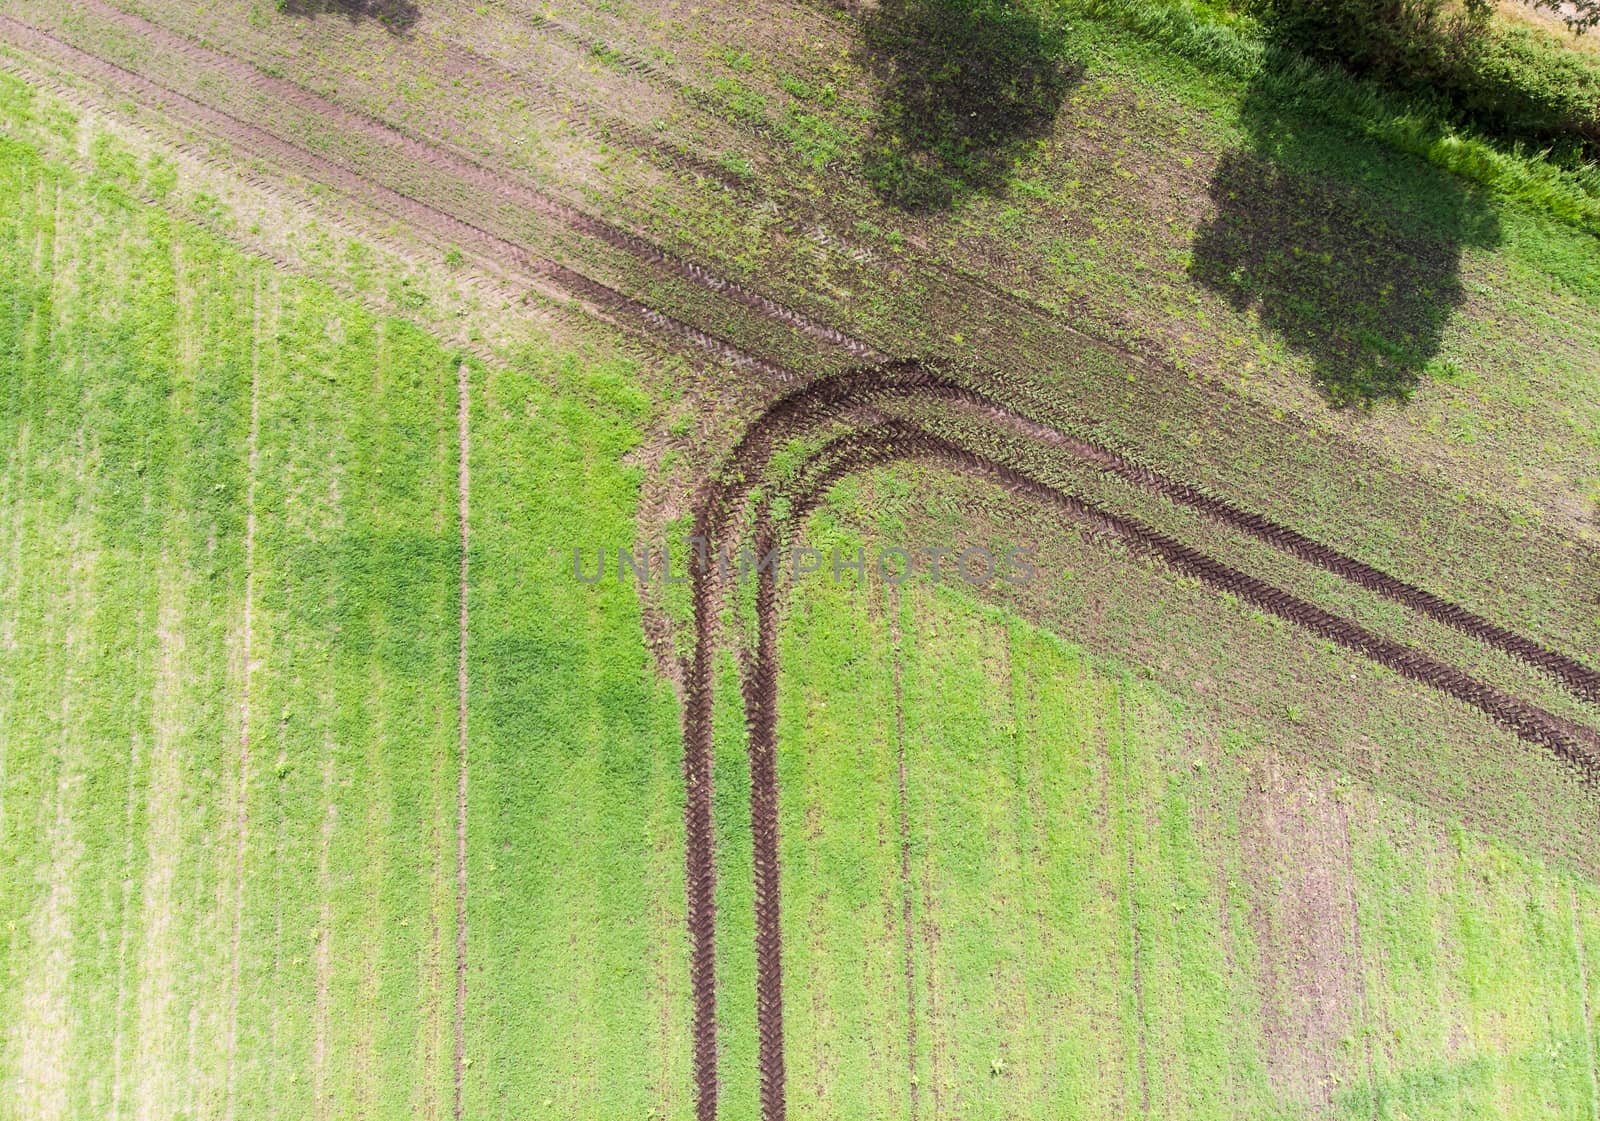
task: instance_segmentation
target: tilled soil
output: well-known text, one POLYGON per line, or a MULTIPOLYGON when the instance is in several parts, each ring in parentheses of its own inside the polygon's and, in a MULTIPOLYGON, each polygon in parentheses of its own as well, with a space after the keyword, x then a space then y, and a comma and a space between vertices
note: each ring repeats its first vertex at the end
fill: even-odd
MULTIPOLYGON (((685 261, 644 239, 486 168, 459 153, 444 150, 162 28, 96 0, 78 0, 96 16, 141 36, 202 68, 213 68, 367 137, 406 160, 433 167, 483 192, 531 211, 731 301, 784 328, 867 361, 881 364, 888 358, 877 346, 822 322, 691 261, 685 261)), ((715 353, 738 368, 752 370, 781 385, 801 381, 801 375, 653 308, 571 267, 541 257, 494 232, 379 184, 281 137, 103 61, 47 33, 0 16, 0 31, 15 35, 24 46, 42 47, 77 67, 134 88, 193 116, 226 137, 286 159, 288 166, 377 202, 381 209, 510 262, 607 312, 683 345, 715 353)), ((1423 589, 1393 577, 1283 525, 1132 462, 1108 448, 1058 432, 1050 439, 1086 463, 1204 514, 1506 652, 1546 672, 1586 701, 1600 703, 1600 673, 1423 589)), ((977 371, 982 381, 1006 388, 1004 396, 1014 401, 1027 394, 1036 414, 1060 413, 1016 379, 997 371, 977 371)), ((951 388, 949 394, 983 410, 1001 408, 981 392, 951 388)), ((987 285, 990 298, 1004 298, 1002 292, 987 285)), ((1046 434, 1035 424, 1031 434, 1046 434)))

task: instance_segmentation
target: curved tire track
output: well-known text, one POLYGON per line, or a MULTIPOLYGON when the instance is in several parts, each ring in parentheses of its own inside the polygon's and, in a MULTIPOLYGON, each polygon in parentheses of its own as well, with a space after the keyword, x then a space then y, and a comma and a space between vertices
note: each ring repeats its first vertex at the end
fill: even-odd
MULTIPOLYGON (((872 344, 810 317, 699 264, 673 255, 647 240, 495 172, 460 153, 444 150, 364 113, 345 108, 284 79, 268 75, 248 63, 214 51, 168 29, 97 0, 75 0, 105 20, 153 40, 199 66, 221 69, 247 86, 263 90, 498 197, 531 210, 721 296, 777 324, 869 362, 885 364, 889 357, 872 344)), ((951 398, 995 413, 997 418, 1032 427, 1024 433, 1055 444, 1096 469, 1185 506, 1518 658, 1549 676, 1586 701, 1600 705, 1600 672, 1429 592, 1271 520, 1127 459, 1117 451, 1018 415, 985 393, 946 380, 951 398)), ((378 184, 259 127, 203 105, 66 43, 52 34, 0 17, 0 23, 26 29, 79 56, 177 99, 231 135, 291 153, 291 161, 313 167, 355 193, 377 192, 389 209, 427 228, 447 228, 459 240, 486 245, 492 255, 511 260, 602 308, 626 314, 695 347, 717 353, 737 368, 752 369, 779 383, 794 384, 799 375, 656 310, 573 269, 539 257, 485 229, 378 184)), ((983 379, 1006 389, 1008 398, 1026 401, 1045 416, 1054 410, 1012 379, 991 371, 983 379)), ((1150 360, 1123 346, 1092 340, 1140 363, 1150 360)), ((1083 334, 1056 314, 1051 316, 1076 334, 1083 334)))
MULTIPOLYGON (((910 367, 918 383, 822 382, 822 391, 788 415, 825 419, 842 407, 869 407, 874 396, 916 396, 974 407, 1109 474, 1194 509, 1527 661, 1590 701, 1600 698, 1600 673, 1294 531, 1132 462, 1113 452, 1018 414, 977 390, 910 367)), ((1585 730, 1228 567, 1139 524, 1117 518, 1011 468, 915 427, 892 429, 910 453, 996 479, 1011 489, 1060 504, 1184 571, 1472 704, 1524 738, 1586 763, 1585 730)), ((130 84, 207 121, 214 130, 277 153, 292 167, 308 167, 358 196, 376 194, 390 212, 429 228, 442 228, 586 297, 604 309, 625 311, 660 330, 780 381, 794 381, 796 375, 667 316, 565 266, 546 261, 478 226, 379 184, 262 129, 95 57, 43 31, 0 16, 0 25, 37 47, 42 40, 125 87, 130 84)), ((865 343, 625 232, 376 121, 93 0, 86 6, 164 41, 189 59, 226 68, 242 79, 399 148, 408 155, 701 285, 787 327, 859 357, 882 360, 882 353, 865 343)), ((712 868, 696 860, 694 849, 710 854, 710 766, 694 745, 709 738, 710 695, 690 688, 686 708, 685 767, 691 938, 696 1000, 695 1066, 701 1116, 716 1115, 716 1064, 712 868)), ((781 991, 774 1000, 769 987, 761 1005, 763 1043, 763 1110, 770 1116, 782 1115, 781 991)), ((769 830, 763 820, 757 858, 771 867, 758 870, 758 915, 770 915, 765 936, 758 934, 758 956, 774 964, 780 955, 777 939, 776 816, 769 830)), ((775 653, 758 647, 751 718, 764 729, 773 717, 762 680, 775 676, 775 653)), ((696 587, 696 636, 714 624, 714 600, 696 587)), ((726 528, 733 514, 729 487, 715 519, 696 519, 697 528, 726 528)), ((696 673, 709 670, 709 643, 696 642, 696 673)), ((767 767, 771 757, 752 739, 752 768, 767 767)), ((861 446, 858 458, 866 466, 879 454, 861 446)), ((787 415, 781 406, 762 420, 787 415)), ((840 450, 840 471, 852 460, 840 450)))
MULTIPOLYGON (((1537 668, 1583 700, 1600 705, 1600 672, 1558 651, 1554 651, 1443 598, 1263 516, 1128 459, 1120 453, 1019 412, 985 389, 956 381, 913 359, 875 368, 866 367, 818 379, 776 403, 748 430, 767 447, 781 435, 765 436, 766 426, 777 425, 787 435, 826 416, 886 399, 939 400, 966 406, 1039 444, 1065 452, 1083 464, 1196 511, 1225 526, 1244 533, 1360 587, 1424 615, 1537 668)), ((991 380, 1010 399, 1048 417, 1052 405, 995 373, 991 380)), ((755 447, 742 441, 729 458, 751 454, 755 447)))
MULTIPOLYGON (((1338 576, 1454 628, 1519 659, 1545 673, 1588 702, 1600 704, 1600 672, 1464 608, 1263 517, 1129 461, 1116 452, 1075 439, 1077 453, 1102 470, 1203 513, 1338 576)), ((807 323, 806 333, 875 363, 886 356, 872 344, 823 325, 782 304, 750 292, 695 264, 684 265, 673 258, 684 274, 716 292, 725 284, 741 303, 780 322, 807 323)), ((613 60, 636 77, 664 87, 698 105, 692 90, 648 61, 622 52, 602 41, 588 37, 546 14, 513 3, 510 7, 533 26, 548 30, 579 48, 613 60)), ((1055 309, 934 260, 935 268, 991 298, 1043 317, 1075 335, 1142 365, 1154 361, 1132 347, 1085 332, 1055 309)), ((651 251, 664 257, 670 256, 652 246, 651 251)))
MULTIPOLYGON (((784 536, 771 511, 778 498, 792 501, 785 526, 797 528, 839 478, 872 467, 913 457, 992 481, 1010 492, 1051 506, 1167 565, 1476 709, 1514 734, 1572 764, 1587 782, 1600 776, 1600 734, 1520 699, 1412 647, 1393 641, 1202 553, 1136 520, 1111 513, 1012 464, 999 461, 909 421, 889 419, 836 437, 806 458, 793 482, 759 498, 753 515, 756 557, 766 557, 784 536)), ((751 808, 756 925, 758 1054, 763 1121, 784 1121, 786 1114, 782 1000, 780 873, 776 776, 777 629, 779 601, 775 569, 759 566, 756 606, 758 632, 754 656, 742 675, 752 781, 751 808)), ((742 506, 759 486, 778 441, 802 434, 815 424, 838 419, 885 396, 995 407, 986 396, 909 362, 887 370, 869 369, 816 382, 780 400, 748 427, 697 505, 694 531, 706 550, 724 549, 722 535, 739 527, 742 506)), ((715 1118, 717 1093, 714 978, 713 839, 710 820, 712 667, 723 578, 702 557, 692 571, 695 634, 685 724, 685 773, 694 777, 689 801, 704 797, 704 807, 693 810, 686 855, 691 887, 691 932, 695 951, 696 1067, 701 1119, 715 1118)), ((1207 510, 1270 531, 1239 510, 1218 502, 1207 510)), ((1341 555, 1307 540, 1285 537, 1287 546, 1309 545, 1307 559, 1341 555)), ((1207 496, 1180 491, 1175 496, 1196 504, 1207 496)), ((1139 470, 1124 461, 1109 461, 1109 470, 1139 470)))

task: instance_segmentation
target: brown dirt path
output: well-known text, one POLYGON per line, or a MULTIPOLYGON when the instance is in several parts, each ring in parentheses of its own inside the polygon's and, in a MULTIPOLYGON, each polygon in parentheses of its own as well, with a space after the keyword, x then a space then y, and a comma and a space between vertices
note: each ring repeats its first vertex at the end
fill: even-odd
MULTIPOLYGON (((1364 980, 1347 823, 1330 776, 1299 771, 1270 755, 1251 775, 1241 836, 1252 880, 1252 921, 1260 945, 1270 948, 1263 975, 1267 1072, 1274 1088, 1287 1099, 1315 1109, 1331 1109, 1335 1091, 1353 1075, 1354 1058, 1340 1047, 1341 1040, 1359 1033, 1365 1020, 1364 980)), ((1370 1067, 1361 1071, 1370 1087, 1370 1067)))

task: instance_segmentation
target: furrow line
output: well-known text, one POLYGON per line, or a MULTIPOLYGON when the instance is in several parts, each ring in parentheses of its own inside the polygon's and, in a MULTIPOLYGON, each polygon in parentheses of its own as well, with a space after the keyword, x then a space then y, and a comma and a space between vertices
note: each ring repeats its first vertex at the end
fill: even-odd
POLYGON ((467 912, 468 870, 468 790, 469 590, 470 370, 465 361, 458 366, 458 500, 459 546, 457 698, 457 770, 455 852, 456 896, 455 921, 455 1006, 453 1020, 453 1117, 461 1121, 464 1115, 464 1080, 466 1040, 467 963, 468 939, 467 912))
POLYGON ((734 367, 754 372, 779 383, 795 383, 801 379, 793 371, 746 353, 732 343, 666 315, 572 269, 537 256, 529 250, 447 212, 366 178, 300 146, 91 54, 48 33, 0 13, 0 36, 20 49, 52 59, 123 93, 138 93, 157 108, 180 113, 218 137, 243 143, 260 155, 268 155, 287 170, 320 181, 446 243, 473 247, 486 258, 510 263, 531 278, 548 282, 565 294, 586 300, 600 311, 600 318, 626 328, 604 312, 625 315, 696 349, 711 352, 734 367))
POLYGON ((167 28, 97 0, 76 0, 77 4, 110 23, 146 37, 190 62, 226 73, 247 86, 269 92, 274 97, 375 140, 420 163, 448 171, 454 179, 521 206, 726 297, 766 317, 868 361, 882 361, 886 357, 869 346, 696 263, 685 261, 631 232, 623 230, 486 167, 457 149, 425 141, 388 123, 335 103, 294 83, 265 73, 241 59, 213 51, 167 28))
POLYGON ((236 830, 229 1006, 225 1046, 226 1074, 224 1121, 233 1121, 236 1101, 236 1066, 238 1023, 242 981, 242 951, 246 856, 248 848, 248 799, 250 760, 251 682, 253 667, 253 612, 255 592, 254 552, 256 525, 255 497, 258 472, 260 310, 261 296, 259 276, 254 281, 250 387, 250 415, 247 447, 244 555, 245 581, 242 626, 241 691, 237 763, 236 830))

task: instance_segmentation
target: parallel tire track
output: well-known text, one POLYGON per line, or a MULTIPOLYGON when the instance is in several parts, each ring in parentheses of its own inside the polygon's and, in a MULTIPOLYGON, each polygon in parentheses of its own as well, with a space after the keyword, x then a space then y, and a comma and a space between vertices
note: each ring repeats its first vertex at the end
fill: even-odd
MULTIPOLYGON (((761 624, 754 659, 742 684, 746 710, 748 756, 751 773, 751 817, 757 978, 757 1014, 761 1112, 763 1121, 784 1121, 786 1114, 781 947, 780 863, 778 839, 779 819, 776 772, 777 626, 778 598, 776 584, 768 571, 758 582, 756 605, 757 618, 773 621, 773 625, 761 624)), ((756 538, 757 556, 766 556, 777 538, 769 518, 763 516, 756 538)))
MULTIPOLYGON (((1507 693, 1417 649, 1385 637, 1211 557, 1133 519, 1111 513, 1020 468, 973 451, 956 441, 910 422, 892 421, 838 438, 828 448, 849 470, 914 457, 997 482, 1010 491, 1064 510, 1079 521, 1120 540, 1136 552, 1157 557, 1174 570, 1286 620, 1476 709, 1529 743, 1548 749, 1592 779, 1600 776, 1600 735, 1590 728, 1507 693)), ((809 510, 803 501, 795 509, 809 510)))
MULTIPOLYGON (((907 420, 887 420, 837 436, 809 456, 792 481, 758 500, 754 516, 755 556, 767 557, 786 534, 797 530, 836 481, 857 471, 906 459, 918 459, 994 482, 1010 492, 1068 512, 1077 521, 1214 588, 1290 622, 1474 708, 1527 742, 1549 749, 1590 781, 1600 776, 1600 734, 1478 680, 1422 652, 1386 638, 1208 556, 1137 521, 1113 514, 1016 466, 982 454, 907 420), (774 521, 774 503, 788 498, 789 514, 782 527, 774 521)), ((763 1121, 785 1121, 786 1111, 782 1002, 780 874, 776 775, 777 635, 779 601, 775 567, 759 566, 756 606, 758 632, 755 653, 741 680, 749 741, 756 933, 758 1057, 763 1121)), ((718 483, 709 488, 696 516, 696 532, 711 550, 720 547, 716 534, 736 524, 736 507, 759 483, 776 442, 801 432, 810 420, 839 417, 852 406, 870 399, 880 371, 865 371, 860 381, 813 386, 782 400, 745 432, 718 483)), ((685 762, 710 787, 711 661, 718 589, 705 560, 694 570, 695 646, 689 686, 697 701, 695 724, 685 723, 685 762)), ((709 877, 713 856, 708 817, 705 831, 693 833, 687 860, 691 871, 709 877)), ((943 401, 952 387, 925 376, 898 389, 943 401)), ((696 975, 696 1007, 714 1024, 715 984, 703 990, 696 975)), ((714 1066, 701 1087, 702 1117, 714 1116, 716 1080, 714 1066)))
POLYGON ((249 87, 269 92, 276 98, 363 135, 420 164, 444 171, 456 180, 520 206, 725 297, 773 321, 869 361, 882 361, 886 357, 866 344, 698 264, 681 259, 633 233, 592 216, 527 185, 493 171, 456 149, 429 143, 393 125, 335 103, 292 82, 267 74, 243 60, 211 50, 172 30, 116 8, 100 0, 74 0, 108 22, 144 36, 194 65, 220 70, 249 87))
MULTIPOLYGON (((1544 672, 1587 701, 1600 704, 1600 672, 1548 648, 1423 589, 1407 583, 1288 528, 1130 462, 1118 454, 1079 440, 1077 446, 1103 470, 1213 517, 1360 586, 1406 606, 1499 649, 1544 672)), ((544 13, 511 5, 530 25, 548 30, 572 45, 616 62, 637 78, 666 88, 694 104, 701 104, 696 92, 649 61, 621 52, 601 40, 588 37, 544 13)), ((934 266, 955 281, 969 285, 991 299, 1028 310, 1087 340, 1143 365, 1153 360, 1130 347, 1089 334, 1051 308, 936 260, 934 266)), ((828 340, 869 361, 882 361, 882 354, 870 344, 827 327, 828 340)), ((777 303, 785 315, 805 317, 777 303)))
POLYGON ((992 386, 1002 390, 1003 398, 978 387, 957 381, 918 361, 908 360, 877 368, 868 367, 818 379, 784 400, 759 422, 789 426, 797 418, 814 420, 889 398, 937 400, 967 407, 1010 428, 1035 443, 1062 451, 1088 466, 1202 514, 1391 601, 1405 606, 1539 669, 1585 701, 1600 704, 1600 673, 1567 655, 1554 651, 1445 599, 1261 515, 1128 459, 1118 452, 1016 411, 1007 401, 1025 405, 1039 416, 1050 416, 1052 406, 1002 374, 991 374, 992 386))
MULTIPOLYGON (((518 204, 722 296, 778 324, 873 363, 885 363, 888 357, 874 345, 823 323, 694 262, 684 260, 637 236, 494 172, 459 153, 445 151, 367 115, 344 108, 289 81, 265 74, 247 63, 210 50, 170 30, 96 0, 76 0, 109 21, 152 38, 197 65, 217 68, 306 110, 330 118, 419 162, 441 169, 482 190, 518 204)), ((1600 704, 1600 671, 1269 519, 1131 461, 1114 450, 1039 424, 1034 431, 1098 469, 1190 508, 1507 653, 1545 673, 1588 702, 1600 704)), ((265 130, 216 110, 207 110, 250 138, 270 137, 274 147, 287 148, 314 167, 337 170, 346 190, 373 190, 412 220, 432 229, 443 223, 459 240, 485 241, 492 256, 508 259, 605 309, 624 313, 693 346, 716 353, 737 368, 752 369, 781 384, 799 380, 792 371, 749 354, 730 343, 659 312, 575 270, 541 258, 491 232, 366 179, 265 130)), ((983 380, 1006 387, 1010 398, 1034 396, 1000 373, 988 372, 983 380)), ((1011 411, 979 391, 968 389, 966 401, 982 409, 1011 411)), ((88 59, 95 58, 45 32, 35 32, 88 59)), ((206 109, 178 92, 156 87, 198 109, 206 109)), ((1140 362, 1148 359, 1113 344, 1102 343, 1140 362)), ((1051 406, 1036 400, 1031 402, 1047 416, 1051 406)), ((99 63, 134 78, 115 63, 99 63)))
MULTIPOLYGON (((684 751, 687 921, 691 955, 690 970, 693 995, 693 1065, 696 1088, 696 1121, 715 1121, 719 1089, 715 978, 715 873, 711 806, 712 758, 712 644, 708 639, 697 640, 685 673, 684 751)), ((716 604, 713 587, 700 575, 693 582, 692 604, 695 635, 708 637, 715 628, 716 604)), ((696 532, 702 539, 710 540, 706 510, 696 514, 696 532)), ((693 567, 696 573, 703 573, 704 563, 693 567)))
MULTIPOLYGON (((1129 461, 1119 454, 1016 413, 985 393, 907 364, 894 369, 823 380, 777 403, 742 439, 719 483, 696 513, 696 530, 709 542, 735 521, 748 468, 762 469, 774 443, 792 424, 824 421, 885 395, 941 401, 975 408, 1097 468, 1198 511, 1505 651, 1550 674, 1587 700, 1600 699, 1600 673, 1442 599, 1269 520, 1129 461)), ((1363 629, 1130 520, 1118 518, 1020 471, 906 422, 891 422, 833 448, 834 466, 815 478, 820 488, 827 477, 912 455, 997 481, 1008 489, 1060 507, 1170 565, 1473 706, 1520 736, 1588 769, 1597 757, 1594 734, 1415 651, 1363 629)), ((440 231, 593 302, 781 383, 797 375, 657 311, 569 267, 543 259, 483 227, 394 190, 295 143, 90 54, 50 34, 0 15, 0 31, 25 48, 61 58, 125 91, 130 88, 275 158, 424 229, 440 231)), ((85 6, 161 41, 198 65, 219 67, 304 109, 327 116, 422 162, 684 278, 819 342, 875 362, 885 357, 877 348, 617 228, 383 124, 95 0, 85 6)), ((697 577, 694 593, 696 641, 685 707, 686 865, 695 1010, 694 1055, 699 1118, 715 1118, 717 1097, 710 739, 711 640, 719 592, 697 577)), ((748 692, 756 850, 759 992, 763 1112, 769 1119, 783 1116, 783 1080, 775 773, 773 769, 776 650, 759 640, 748 692)), ((776 624, 776 588, 757 603, 776 624)), ((990 374, 994 387, 1016 391, 1015 379, 990 374)), ((758 525, 761 541, 777 531, 758 525)))
POLYGON ((472 249, 488 259, 510 263, 528 277, 550 282, 563 291, 590 302, 605 317, 620 315, 624 323, 640 323, 683 344, 712 353, 734 367, 756 372, 779 384, 799 381, 794 372, 746 353, 728 341, 677 320, 575 270, 546 259, 479 226, 367 178, 301 146, 83 50, 53 35, 0 13, 0 36, 22 50, 47 58, 125 94, 137 94, 154 107, 177 114, 218 137, 238 143, 274 161, 285 170, 325 184, 447 244, 452 242, 472 249))

